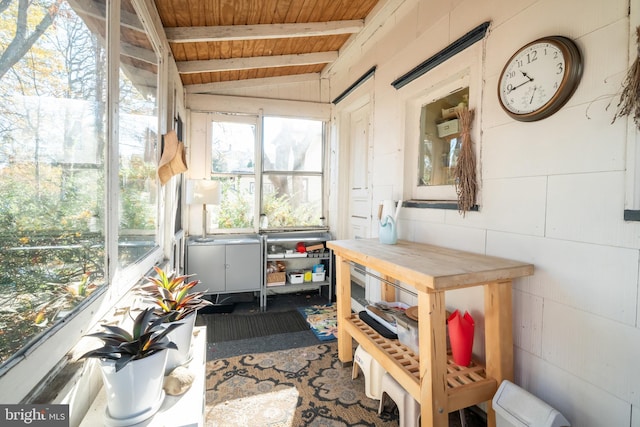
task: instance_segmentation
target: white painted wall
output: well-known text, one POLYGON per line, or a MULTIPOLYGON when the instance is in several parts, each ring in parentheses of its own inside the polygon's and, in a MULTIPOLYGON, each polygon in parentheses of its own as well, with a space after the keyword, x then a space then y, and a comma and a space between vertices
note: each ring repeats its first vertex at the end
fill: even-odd
MULTIPOLYGON (((514 282, 515 381, 561 411, 575 427, 640 426, 640 295, 638 291, 640 256, 640 223, 623 221, 623 209, 629 206, 630 194, 638 193, 640 182, 632 189, 628 176, 635 161, 626 154, 636 152, 640 139, 638 132, 622 119, 611 123, 619 89, 636 47, 632 28, 640 24, 640 3, 636 0, 391 0, 382 2, 364 30, 342 50, 338 61, 322 73, 321 83, 295 83, 262 88, 222 89, 218 94, 227 96, 187 95, 187 107, 199 111, 289 107, 270 100, 294 100, 328 104, 375 64, 375 77, 332 108, 330 134, 330 188, 338 187, 341 143, 340 113, 363 96, 370 97, 372 108, 372 215, 381 199, 407 199, 411 192, 405 181, 405 156, 410 146, 405 134, 405 108, 407 98, 439 82, 449 71, 451 61, 397 91, 390 83, 482 22, 492 21, 487 37, 480 44, 481 53, 478 112, 474 123, 481 181, 480 211, 461 216, 455 210, 403 209, 400 215, 400 238, 532 262, 536 275, 514 282), (576 93, 559 112, 540 122, 522 123, 511 120, 499 107, 496 94, 497 79, 506 60, 521 46, 543 35, 565 34, 576 41, 584 56, 584 74, 576 93)), ((483 357, 482 290, 464 290, 447 293, 447 307, 469 310, 476 320, 477 330, 474 354, 483 357)), ((330 223, 335 227, 343 213, 336 192, 330 194, 330 223)), ((193 162, 204 142, 192 136, 197 126, 191 128, 190 148, 193 162)))
MULTIPOLYGON (((623 119, 611 124, 615 102, 636 39, 629 34, 638 23, 639 3, 631 0, 632 16, 630 25, 627 0, 458 0, 444 1, 409 0, 388 2, 366 35, 345 49, 336 63, 322 75, 328 79, 332 100, 372 66, 377 65, 372 92, 373 106, 373 193, 404 200, 411 193, 404 181, 404 153, 413 141, 405 141, 404 100, 407 92, 418 92, 433 84, 428 74, 397 91, 389 83, 484 21, 492 23, 483 47, 481 113, 473 125, 480 128, 478 144, 482 195, 480 211, 468 213, 464 218, 455 211, 428 209, 402 209, 399 226, 401 238, 516 259, 535 264, 535 275, 513 284, 516 382, 560 410, 577 427, 640 426, 640 352, 639 305, 640 223, 623 221, 626 191, 630 191, 625 180, 628 125, 623 119), (558 33, 575 39, 584 56, 584 75, 576 93, 557 114, 532 124, 513 121, 500 109, 496 94, 497 79, 505 62, 517 48, 537 38, 558 33)), ((447 307, 469 310, 482 328, 482 292, 458 291, 447 295, 447 307)), ((482 331, 478 331, 474 352, 482 356, 482 331)), ((332 155, 339 156, 340 141, 332 141, 332 155)), ((349 96, 335 108, 339 110, 349 103, 349 96)), ((632 128, 629 144, 638 140, 632 128)))

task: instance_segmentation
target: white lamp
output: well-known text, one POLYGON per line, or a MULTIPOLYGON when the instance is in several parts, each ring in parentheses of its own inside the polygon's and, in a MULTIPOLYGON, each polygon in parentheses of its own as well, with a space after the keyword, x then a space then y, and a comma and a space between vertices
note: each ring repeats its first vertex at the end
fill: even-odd
POLYGON ((211 240, 206 237, 207 211, 207 205, 217 205, 220 203, 221 195, 221 191, 219 181, 215 181, 203 179, 201 180, 187 180, 186 197, 188 204, 202 204, 202 237, 197 239, 197 241, 206 241, 211 240))

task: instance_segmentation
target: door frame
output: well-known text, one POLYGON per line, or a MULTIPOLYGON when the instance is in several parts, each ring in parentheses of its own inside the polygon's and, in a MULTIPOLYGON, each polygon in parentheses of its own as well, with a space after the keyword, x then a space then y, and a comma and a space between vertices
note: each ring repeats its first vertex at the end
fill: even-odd
MULTIPOLYGON (((367 238, 372 237, 373 227, 373 195, 371 165, 373 164, 373 128, 375 107, 374 102, 374 79, 370 79, 359 87, 354 93, 342 101, 343 104, 336 109, 335 121, 337 141, 335 148, 337 158, 334 164, 337 165, 337 185, 333 187, 337 192, 332 212, 336 212, 337 217, 334 222, 335 228, 335 238, 340 239, 349 238, 351 225, 351 205, 350 201, 351 189, 350 183, 351 177, 352 152, 351 135, 351 115, 355 112, 368 105, 369 111, 369 120, 367 132, 367 162, 368 168, 367 172, 368 202, 368 225, 367 238)), ((372 291, 369 275, 357 275, 358 281, 363 282, 365 289, 365 300, 372 291)), ((364 310, 364 306, 352 297, 351 308, 357 312, 364 310)), ((350 274, 354 274, 352 266, 350 274)))
MULTIPOLYGON (((371 212, 373 200, 371 185, 372 179, 370 168, 373 160, 371 145, 373 138, 374 105, 373 98, 373 78, 363 84, 357 91, 359 95, 350 97, 341 102, 345 103, 336 110, 338 144, 336 149, 338 172, 336 189, 338 193, 336 198, 337 206, 350 207, 350 188, 351 144, 350 136, 351 132, 350 120, 351 114, 369 104, 368 148, 368 164, 367 179, 370 190, 369 197, 369 232, 367 237, 371 237, 372 228, 371 223, 372 219, 371 212)), ((350 208, 345 209, 334 209, 338 216, 335 221, 336 229, 336 238, 343 239, 349 236, 350 219, 351 215, 350 208)))

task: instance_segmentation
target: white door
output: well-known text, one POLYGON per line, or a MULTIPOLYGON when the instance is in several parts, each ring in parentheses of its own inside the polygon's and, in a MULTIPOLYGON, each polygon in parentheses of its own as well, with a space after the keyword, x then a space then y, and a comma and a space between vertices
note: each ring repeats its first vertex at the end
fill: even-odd
MULTIPOLYGON (((349 187, 348 238, 352 239, 359 238, 371 238, 372 204, 372 199, 370 179, 370 131, 370 103, 368 102, 351 112, 348 118, 349 134, 349 187)), ((369 297, 368 277, 356 268, 351 267, 352 284, 352 308, 357 312, 363 310, 369 297)))
POLYGON ((349 239, 370 237, 371 217, 371 195, 369 165, 369 140, 370 110, 369 103, 350 113, 349 124, 350 161, 349 188, 349 239))

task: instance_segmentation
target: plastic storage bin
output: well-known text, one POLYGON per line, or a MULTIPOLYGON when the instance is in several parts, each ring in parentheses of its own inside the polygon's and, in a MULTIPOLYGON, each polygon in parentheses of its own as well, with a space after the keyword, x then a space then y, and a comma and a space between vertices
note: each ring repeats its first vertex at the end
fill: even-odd
POLYGON ((417 355, 419 355, 418 322, 408 317, 404 314, 395 314, 398 339, 400 343, 408 347, 417 355))
POLYGON ((312 281, 315 282, 321 282, 325 280, 325 274, 326 274, 323 270, 323 272, 312 273, 312 281))
POLYGON ((295 272, 292 271, 287 273, 289 281, 289 283, 294 284, 300 284, 304 282, 304 273, 295 271, 295 272))

